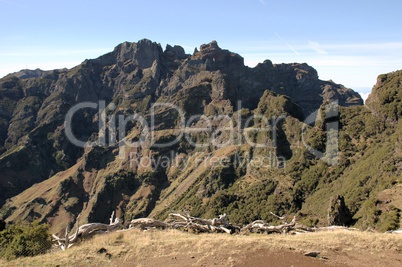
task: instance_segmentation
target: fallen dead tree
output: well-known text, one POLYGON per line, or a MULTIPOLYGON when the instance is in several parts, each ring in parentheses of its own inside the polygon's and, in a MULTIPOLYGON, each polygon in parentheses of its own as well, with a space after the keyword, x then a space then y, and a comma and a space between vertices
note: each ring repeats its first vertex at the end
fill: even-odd
POLYGON ((191 216, 188 214, 173 213, 169 214, 170 220, 169 222, 164 222, 160 221, 150 218, 141 218, 132 220, 129 227, 130 228, 136 227, 145 230, 153 228, 166 229, 177 229, 190 232, 199 233, 228 233, 230 234, 240 230, 240 227, 232 225, 228 223, 226 214, 220 215, 218 218, 208 219, 199 218, 191 216))
MULTIPOLYGON (((274 226, 260 220, 251 223, 243 227, 233 225, 228 222, 226 214, 220 215, 216 218, 210 219, 199 218, 188 215, 190 214, 172 213, 169 214, 170 220, 169 222, 163 222, 148 218, 144 218, 136 219, 131 221, 130 228, 135 227, 142 229, 158 228, 167 229, 165 228, 176 229, 196 233, 226 233, 230 234, 237 233, 275 233, 304 232, 314 232, 315 228, 310 228, 296 223, 296 215, 291 222, 274 226)), ((284 217, 280 217, 272 213, 270 214, 284 221, 284 217)))
POLYGON ((337 226, 333 225, 335 226, 321 227, 317 228, 313 228, 315 232, 332 231, 344 230, 349 231, 358 231, 360 230, 356 228, 352 228, 344 226, 337 226))
MULTIPOLYGON (((284 234, 296 234, 312 232, 335 231, 339 230, 354 231, 359 229, 340 226, 316 227, 310 227, 300 224, 296 222, 297 217, 295 215, 289 223, 285 222, 282 224, 273 226, 263 221, 259 220, 252 223, 241 228, 241 233, 265 233, 269 234, 273 233, 284 234)), ((285 216, 281 217, 271 212, 271 215, 281 220, 285 221, 285 216)))
POLYGON ((387 233, 396 234, 402 234, 402 229, 397 229, 399 230, 395 230, 387 231, 387 233))
POLYGON ((339 226, 334 226, 314 228, 297 223, 297 218, 295 215, 290 222, 286 222, 286 216, 278 216, 271 212, 271 215, 285 222, 278 225, 272 225, 264 221, 260 220, 255 221, 245 226, 241 227, 233 225, 228 222, 226 214, 221 215, 216 218, 210 219, 199 218, 188 215, 190 214, 174 213, 169 214, 170 219, 169 222, 164 222, 148 218, 140 218, 131 221, 130 228, 136 227, 144 230, 157 228, 162 229, 176 229, 196 233, 227 233, 231 234, 236 233, 246 234, 251 233, 263 233, 270 234, 274 233, 279 234, 297 234, 311 232, 343 230, 356 230, 358 229, 339 226))
POLYGON ((275 233, 279 233, 279 234, 283 233, 287 233, 295 229, 296 223, 296 217, 295 215, 290 223, 285 223, 280 225, 274 226, 270 225, 262 220, 258 220, 251 223, 241 228, 241 232, 244 233, 268 233, 266 234, 275 233))
POLYGON ((170 227, 171 226, 167 223, 150 218, 138 218, 140 219, 136 219, 132 220, 129 226, 130 229, 135 227, 139 227, 140 229, 145 230, 151 228, 156 228, 165 229, 170 227))
MULTIPOLYGON (((269 234, 273 233, 284 234, 290 234, 310 232, 315 232, 316 228, 313 228, 305 226, 296 222, 296 217, 295 215, 289 223, 285 222, 279 225, 270 225, 262 220, 258 220, 251 223, 241 228, 241 233, 265 233, 269 234)), ((285 221, 285 216, 279 216, 271 212, 270 212, 273 216, 281 220, 285 221)))
POLYGON ((240 230, 240 227, 232 225, 233 224, 228 223, 226 214, 221 215, 220 214, 218 218, 208 219, 199 218, 191 216, 187 214, 172 213, 168 215, 172 218, 172 222, 170 224, 172 228, 176 229, 180 229, 186 231, 198 233, 206 233, 204 232, 211 233, 226 233, 231 234, 240 230))
MULTIPOLYGON (((230 234, 237 233, 245 234, 249 233, 284 234, 294 234, 312 232, 341 230, 356 230, 358 229, 338 226, 334 226, 314 228, 305 226, 296 222, 297 217, 295 215, 290 222, 286 222, 286 216, 278 216, 271 212, 271 215, 285 222, 278 225, 271 225, 264 221, 260 220, 255 221, 243 227, 230 224, 226 214, 220 215, 216 218, 211 219, 207 219, 190 216, 189 214, 173 213, 169 214, 169 222, 160 221, 150 218, 140 218, 132 220, 128 229, 139 228, 142 230, 157 229, 176 229, 193 233, 226 233, 230 234)), ((63 250, 67 249, 76 243, 80 240, 89 238, 97 234, 112 232, 120 230, 124 228, 119 219, 115 218, 113 222, 114 213, 113 211, 109 225, 100 223, 90 223, 79 226, 79 215, 77 218, 77 228, 75 234, 71 235, 66 227, 65 237, 60 237, 53 235, 54 240, 58 242, 58 246, 63 250)))
POLYGON ((113 222, 114 215, 114 211, 110 218, 110 225, 99 223, 90 223, 79 226, 79 215, 77 218, 77 227, 76 232, 71 236, 69 230, 66 226, 65 236, 61 238, 54 234, 52 235, 55 241, 57 241, 58 245, 62 250, 66 250, 76 243, 83 239, 87 239, 97 234, 101 234, 118 230, 124 228, 120 221, 116 216, 113 222))

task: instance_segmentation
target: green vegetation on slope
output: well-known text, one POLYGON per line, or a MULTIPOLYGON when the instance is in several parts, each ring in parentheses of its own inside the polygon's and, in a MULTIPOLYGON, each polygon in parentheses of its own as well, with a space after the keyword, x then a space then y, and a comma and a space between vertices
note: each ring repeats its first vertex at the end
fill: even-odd
MULTIPOLYGON (((54 72, 42 78, 28 79, 9 78, 0 81, 1 123, 12 130, 0 134, 5 146, 0 147, 0 198, 0 203, 10 197, 1 210, 2 218, 11 221, 39 219, 43 222, 51 222, 51 230, 55 232, 62 230, 62 222, 73 226, 79 213, 83 221, 106 222, 112 210, 128 224, 131 219, 151 215, 159 219, 165 219, 169 212, 186 210, 197 216, 213 217, 220 213, 227 213, 232 223, 243 224, 258 219, 275 222, 272 212, 282 215, 298 214, 307 225, 324 225, 328 223, 327 216, 330 200, 339 195, 353 218, 338 223, 367 228, 371 227, 383 231, 399 227, 402 204, 398 197, 402 193, 401 185, 402 157, 400 117, 401 113, 400 81, 401 71, 381 76, 365 107, 356 92, 333 83, 320 81, 315 70, 306 64, 287 64, 275 65, 267 61, 252 69, 245 67, 240 56, 219 48, 215 42, 203 46, 194 55, 166 56, 156 43, 145 41, 136 44, 124 44, 111 53, 95 60, 89 60, 71 71, 54 72), (147 139, 141 147, 120 146, 76 148, 65 137, 63 120, 68 108, 80 101, 116 103, 116 110, 110 104, 105 112, 111 124, 118 114, 127 117, 136 111, 148 121, 154 123, 150 129, 154 143, 147 139), (339 99, 339 113, 325 119, 329 101, 339 99), (178 133, 184 128, 180 119, 188 119, 197 114, 185 129, 190 133, 187 139, 178 133), (150 52, 151 58, 135 57, 137 45, 150 52), (315 123, 303 123, 309 112, 318 109, 315 123), (339 131, 327 129, 329 123, 339 122, 339 131), (225 147, 218 146, 232 137, 231 144, 225 147), (176 140, 176 144, 168 147, 158 146, 176 140), (315 155, 317 151, 327 154, 319 160, 315 155), (243 107, 235 106, 238 100, 243 101, 243 107), (191 142, 204 145, 195 148, 191 142), (231 137, 230 127, 234 127, 235 132, 231 137), (172 105, 181 109, 183 117, 172 105), (152 103, 157 103, 153 114, 152 103)), ((82 140, 96 140, 102 133, 98 127, 100 117, 96 109, 85 109, 74 116, 73 126, 74 134, 82 140)), ((127 134, 124 141, 133 142, 141 140, 142 129, 139 121, 130 121, 125 128, 113 133, 109 124, 104 133, 107 141, 113 140, 113 134, 127 134)))
POLYGON ((3 257, 9 260, 21 257, 33 256, 46 253, 51 247, 51 236, 49 232, 49 226, 45 224, 40 224, 36 221, 28 224, 19 224, 11 225, 6 229, 0 232, 0 257, 3 257))

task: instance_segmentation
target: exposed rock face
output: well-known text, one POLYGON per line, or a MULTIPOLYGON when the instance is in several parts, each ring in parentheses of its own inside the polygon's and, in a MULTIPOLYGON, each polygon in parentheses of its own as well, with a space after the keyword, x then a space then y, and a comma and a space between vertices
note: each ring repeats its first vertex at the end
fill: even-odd
POLYGON ((161 46, 158 44, 145 39, 136 43, 132 43, 126 42, 121 44, 114 49, 113 55, 117 62, 124 62, 130 60, 132 64, 142 69, 150 68, 155 61, 159 61, 160 57, 163 53, 161 46))
POLYGON ((363 103, 361 98, 356 92, 341 85, 333 83, 332 81, 323 81, 319 80, 316 70, 304 63, 302 64, 297 63, 291 64, 280 64, 274 65, 269 61, 265 61, 265 62, 256 66, 253 70, 253 80, 261 81, 261 84, 257 84, 256 89, 260 86, 265 87, 279 94, 287 95, 297 104, 302 108, 305 115, 315 111, 319 107, 316 103, 338 100, 340 104, 345 106, 354 105, 362 105, 363 103))
POLYGON ((4 230, 5 228, 6 224, 4 220, 0 220, 0 232, 4 230))
POLYGON ((330 201, 328 209, 328 213, 327 218, 329 227, 330 226, 334 225, 341 226, 347 226, 351 223, 352 217, 352 216, 344 201, 344 197, 340 195, 336 195, 336 196, 331 198, 330 201))
MULTIPOLYGON (((202 177, 215 177, 199 187, 198 195, 212 197, 214 190, 226 188, 246 174, 246 166, 221 168, 210 175, 211 167, 204 169, 195 164, 190 166, 187 174, 182 174, 180 168, 151 164, 146 167, 133 164, 130 158, 116 160, 118 153, 114 147, 85 149, 74 146, 65 136, 65 118, 69 109, 78 103, 106 101, 108 115, 125 115, 139 113, 149 120, 152 104, 170 103, 180 107, 187 119, 194 115, 215 116, 226 115, 234 118, 232 122, 247 128, 246 119, 236 115, 288 116, 286 120, 277 124, 278 143, 283 145, 283 149, 272 149, 277 155, 284 153, 287 160, 293 157, 292 149, 296 148, 299 136, 295 131, 301 120, 326 102, 336 100, 343 106, 360 105, 364 103, 357 93, 331 81, 320 81, 314 69, 306 64, 273 64, 269 61, 265 61, 254 68, 245 67, 242 56, 219 47, 216 41, 203 45, 191 55, 187 55, 182 47, 168 45, 164 51, 159 44, 144 39, 136 43, 125 42, 119 45, 111 52, 96 59, 88 60, 70 70, 36 71, 23 71, 0 79, 0 204, 36 183, 43 182, 37 185, 35 191, 40 199, 25 201, 31 203, 12 215, 8 220, 40 218, 45 221, 53 220, 55 214, 64 214, 68 219, 81 212, 88 218, 100 220, 110 215, 110 210, 100 208, 109 205, 111 210, 118 208, 121 216, 147 215, 155 208, 156 202, 164 198, 170 206, 168 192, 178 190, 177 196, 185 192, 202 177), (190 179, 182 188, 170 188, 176 179, 190 179)), ((151 146, 133 149, 139 159, 165 156, 171 160, 194 160, 195 152, 207 155, 230 155, 230 161, 235 161, 234 154, 257 155, 267 152, 249 147, 217 149, 212 146, 194 149, 188 140, 181 140, 174 146, 164 149, 151 146)), ((99 128, 99 114, 96 108, 88 108, 72 117, 73 134, 81 141, 95 140, 103 135, 110 142, 109 129, 102 132, 99 128)), ((166 143, 178 137, 174 130, 180 126, 180 118, 177 112, 162 105, 155 108, 153 136, 157 143, 166 143)), ((140 131, 138 123, 129 123, 125 130, 129 140, 138 140, 140 131)), ((26 198, 33 194, 25 192, 5 205, 7 215, 17 200, 26 198)), ((199 129, 207 125, 200 116, 188 126, 199 129)), ((270 143, 270 135, 256 134, 252 140, 270 143)), ((229 122, 222 119, 211 122, 213 129, 227 126, 229 122)), ((205 137, 200 132, 191 136, 200 143, 205 137)), ((218 133, 216 140, 223 143, 227 133, 218 133)), ((262 122, 252 121, 257 126, 262 122)))
POLYGON ((377 79, 377 82, 367 100, 366 105, 372 110, 380 117, 385 120, 396 122, 402 117, 402 91, 401 87, 402 79, 402 69, 391 73, 379 75, 377 79))

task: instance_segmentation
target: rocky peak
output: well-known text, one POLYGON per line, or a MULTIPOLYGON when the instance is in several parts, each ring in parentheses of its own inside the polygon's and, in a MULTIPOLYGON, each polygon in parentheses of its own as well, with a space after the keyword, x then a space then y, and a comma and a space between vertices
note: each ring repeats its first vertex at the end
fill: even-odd
POLYGON ((176 45, 172 47, 171 45, 167 44, 166 48, 164 52, 164 55, 169 58, 180 59, 184 59, 188 57, 190 56, 186 54, 185 55, 185 51, 183 47, 176 45))
POLYGON ((225 49, 221 49, 216 41, 209 42, 211 43, 201 45, 200 47, 200 51, 196 50, 195 50, 193 55, 192 58, 197 59, 201 59, 205 60, 209 59, 219 64, 226 64, 226 65, 234 63, 238 65, 239 64, 244 65, 244 59, 239 55, 230 51, 225 49))
POLYGON ((222 50, 219 46, 216 40, 214 40, 208 44, 204 44, 200 46, 200 51, 203 53, 207 53, 212 51, 221 50, 222 50))
POLYGON ((150 68, 155 60, 159 60, 161 55, 164 54, 160 44, 151 41, 147 39, 143 39, 136 43, 126 42, 119 45, 115 48, 113 52, 116 58, 116 62, 123 62, 127 60, 132 60, 138 67, 143 69, 150 68))

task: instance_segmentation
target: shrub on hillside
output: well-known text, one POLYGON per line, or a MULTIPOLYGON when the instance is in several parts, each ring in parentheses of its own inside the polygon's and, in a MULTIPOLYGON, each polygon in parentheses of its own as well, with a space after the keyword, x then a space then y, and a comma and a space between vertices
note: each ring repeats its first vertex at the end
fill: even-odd
POLYGON ((399 214, 400 210, 394 207, 393 207, 387 212, 381 213, 379 225, 379 230, 383 232, 391 230, 396 230, 399 228, 400 224, 400 216, 399 214))
POLYGON ((51 237, 49 231, 49 226, 46 224, 40 224, 36 221, 28 224, 18 224, 9 226, 8 228, 0 232, 0 255, 7 259, 12 259, 20 257, 33 256, 40 254, 44 254, 51 246, 51 237))

